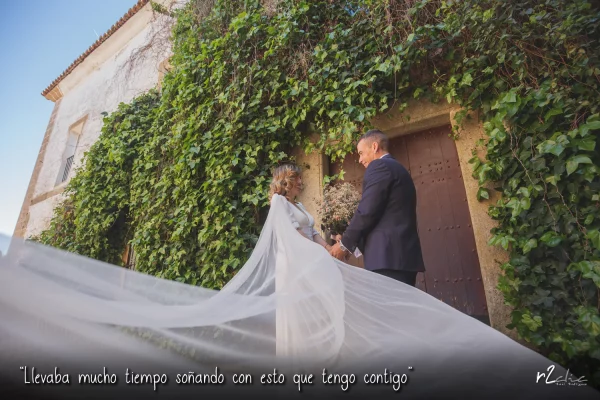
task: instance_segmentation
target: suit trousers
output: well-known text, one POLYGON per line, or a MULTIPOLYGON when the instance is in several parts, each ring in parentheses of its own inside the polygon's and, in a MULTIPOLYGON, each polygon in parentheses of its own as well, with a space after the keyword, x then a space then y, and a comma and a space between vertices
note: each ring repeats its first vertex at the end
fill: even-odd
POLYGON ((414 287, 416 284, 416 277, 418 272, 414 271, 406 271, 387 269, 380 269, 371 271, 383 275, 401 282, 405 283, 414 287))

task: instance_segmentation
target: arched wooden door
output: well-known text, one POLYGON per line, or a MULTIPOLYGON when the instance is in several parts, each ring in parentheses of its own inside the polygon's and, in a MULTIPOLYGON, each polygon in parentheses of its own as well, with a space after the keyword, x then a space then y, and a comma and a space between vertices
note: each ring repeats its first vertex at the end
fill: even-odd
MULTIPOLYGON (((489 320, 478 255, 456 147, 454 141, 449 137, 451 126, 445 126, 395 138, 390 140, 390 154, 408 169, 414 181, 417 193, 417 204, 418 226, 425 264, 426 272, 417 276, 417 287, 461 311, 487 323, 489 320)), ((358 163, 358 156, 354 154, 346 157, 344 161, 330 164, 330 174, 337 174, 343 165, 344 171, 344 181, 353 183, 360 192, 365 168, 358 163)), ((362 259, 351 258, 350 263, 363 268, 362 259)))

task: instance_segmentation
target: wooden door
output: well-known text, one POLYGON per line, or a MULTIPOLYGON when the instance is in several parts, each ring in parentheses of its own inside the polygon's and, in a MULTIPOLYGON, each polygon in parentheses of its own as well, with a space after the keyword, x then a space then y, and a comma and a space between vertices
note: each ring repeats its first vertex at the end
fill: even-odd
MULTIPOLYGON (((449 136, 452 128, 448 125, 389 140, 390 142, 390 154, 408 169, 414 181, 417 193, 417 205, 418 229, 422 247, 426 271, 417 276, 417 287, 465 313, 489 323, 487 307, 479 263, 463 180, 455 144, 449 136)), ((330 174, 338 173, 343 165, 345 173, 343 181, 349 181, 361 191, 364 168, 358 162, 358 156, 354 154, 348 156, 343 162, 331 163, 330 174)), ((362 258, 358 260, 351 258, 350 264, 362 267, 362 258)))

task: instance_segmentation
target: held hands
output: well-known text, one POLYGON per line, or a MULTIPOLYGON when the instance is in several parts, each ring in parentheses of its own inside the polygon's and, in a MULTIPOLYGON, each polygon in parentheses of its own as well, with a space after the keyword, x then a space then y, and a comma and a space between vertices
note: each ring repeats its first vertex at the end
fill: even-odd
POLYGON ((348 255, 345 251, 341 249, 340 245, 340 241, 342 236, 338 234, 339 235, 333 236, 332 235, 332 239, 336 240, 336 242, 329 250, 330 255, 341 261, 345 261, 348 259, 348 255))

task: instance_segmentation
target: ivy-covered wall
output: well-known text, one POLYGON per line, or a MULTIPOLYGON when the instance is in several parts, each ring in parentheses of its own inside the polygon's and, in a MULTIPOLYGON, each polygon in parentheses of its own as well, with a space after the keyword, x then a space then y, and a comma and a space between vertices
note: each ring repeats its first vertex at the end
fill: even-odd
POLYGON ((70 196, 39 241, 118 264, 126 240, 135 245, 138 270, 170 279, 219 289, 245 262, 260 231, 261 216, 267 206, 267 188, 271 167, 286 159, 292 146, 321 151, 334 160, 345 157, 373 117, 394 105, 403 106, 410 99, 446 99, 463 107, 457 122, 470 110, 478 110, 487 136, 480 143, 487 157, 473 157, 474 178, 480 183, 479 199, 489 198, 491 189, 502 193, 501 200, 488 211, 499 224, 489 245, 502 247, 511 255, 499 287, 513 309, 512 326, 545 354, 598 385, 600 372, 600 156, 596 150, 600 127, 598 96, 600 87, 598 3, 582 0, 566 2, 560 0, 507 2, 498 0, 438 1, 434 0, 280 1, 275 11, 266 13, 259 0, 216 0, 209 15, 199 14, 201 0, 193 0, 175 16, 173 70, 165 76, 161 93, 147 94, 107 116, 101 138, 88 154, 85 167, 70 184, 70 196), (304 132, 318 132, 319 140, 310 142, 304 132))

